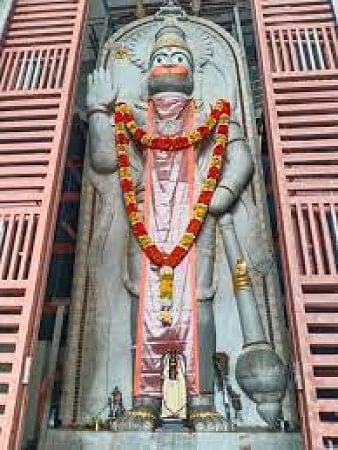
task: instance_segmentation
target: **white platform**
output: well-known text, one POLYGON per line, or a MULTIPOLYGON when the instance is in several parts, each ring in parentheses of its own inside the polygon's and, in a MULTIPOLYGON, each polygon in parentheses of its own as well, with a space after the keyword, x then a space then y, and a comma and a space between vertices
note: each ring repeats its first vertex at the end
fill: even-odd
POLYGON ((47 442, 45 450, 271 450, 275 449, 282 450, 302 450, 301 436, 297 433, 254 432, 244 433, 239 432, 223 433, 168 433, 164 432, 146 433, 123 432, 116 433, 104 432, 62 430, 49 430, 47 442))

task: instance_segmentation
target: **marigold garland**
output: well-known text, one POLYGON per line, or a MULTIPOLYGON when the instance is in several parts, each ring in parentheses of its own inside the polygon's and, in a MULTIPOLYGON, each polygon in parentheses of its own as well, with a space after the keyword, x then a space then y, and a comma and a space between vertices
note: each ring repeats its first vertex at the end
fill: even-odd
POLYGON ((198 143, 210 134, 219 123, 218 133, 226 134, 230 111, 229 104, 223 100, 218 100, 212 109, 204 124, 200 126, 186 135, 170 137, 171 136, 151 136, 141 127, 137 125, 133 114, 130 107, 124 103, 120 103, 116 105, 115 114, 115 125, 118 134, 123 134, 119 138, 121 144, 125 142, 124 132, 126 128, 134 139, 144 146, 149 148, 158 150, 175 151, 182 150, 198 143))
POLYGON ((152 263, 160 268, 160 296, 162 304, 162 308, 159 318, 164 326, 170 326, 172 322, 170 309, 172 305, 173 287, 173 270, 185 257, 194 243, 203 225, 212 196, 217 186, 224 158, 225 151, 228 139, 228 135, 230 112, 230 104, 223 99, 217 101, 205 123, 185 136, 151 136, 136 124, 135 120, 130 107, 124 103, 117 104, 115 110, 115 142, 118 156, 120 183, 124 198, 126 209, 133 232, 143 251, 152 263), (128 131, 132 138, 144 146, 154 150, 177 151, 182 150, 198 143, 212 132, 217 125, 215 143, 210 161, 207 175, 202 184, 202 188, 196 204, 193 209, 193 216, 190 220, 185 232, 170 254, 166 254, 159 249, 148 233, 139 213, 131 172, 128 150, 129 139, 128 131))

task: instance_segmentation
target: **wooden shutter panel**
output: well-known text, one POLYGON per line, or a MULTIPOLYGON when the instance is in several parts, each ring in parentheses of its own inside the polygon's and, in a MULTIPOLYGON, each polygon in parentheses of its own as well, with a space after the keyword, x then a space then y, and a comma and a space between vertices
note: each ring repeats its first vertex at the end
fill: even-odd
POLYGON ((0 450, 19 450, 27 389, 30 362, 38 331, 62 180, 66 149, 72 116, 72 111, 88 4, 88 0, 17 0, 11 13, 0 56, 0 223, 3 234, 0 247, 0 450))
POLYGON ((274 191, 279 221, 282 253, 285 271, 288 315, 293 341, 296 366, 299 370, 299 404, 306 449, 317 450, 338 444, 338 323, 337 319, 338 305, 337 244, 338 176, 338 45, 334 14, 330 0, 252 0, 265 96, 265 105, 270 157, 274 175, 274 191))

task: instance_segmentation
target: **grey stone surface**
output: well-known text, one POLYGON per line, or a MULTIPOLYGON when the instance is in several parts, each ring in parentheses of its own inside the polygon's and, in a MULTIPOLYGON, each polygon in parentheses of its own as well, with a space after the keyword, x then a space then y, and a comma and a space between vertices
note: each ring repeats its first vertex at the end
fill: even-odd
POLYGON ((84 431, 62 430, 49 430, 46 448, 46 450, 270 450, 274 448, 278 448, 278 450, 302 450, 301 436, 297 433, 252 432, 214 433, 165 433, 161 432, 149 433, 119 432, 119 433, 84 431))

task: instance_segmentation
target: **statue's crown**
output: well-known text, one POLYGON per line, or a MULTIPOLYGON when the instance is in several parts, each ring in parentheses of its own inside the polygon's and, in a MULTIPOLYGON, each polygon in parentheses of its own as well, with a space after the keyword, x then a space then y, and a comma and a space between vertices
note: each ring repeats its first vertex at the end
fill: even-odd
POLYGON ((188 45, 186 40, 186 36, 184 32, 181 28, 176 25, 165 25, 158 30, 155 36, 155 43, 152 49, 152 54, 161 48, 166 47, 176 47, 184 49, 190 53, 191 53, 188 45))

